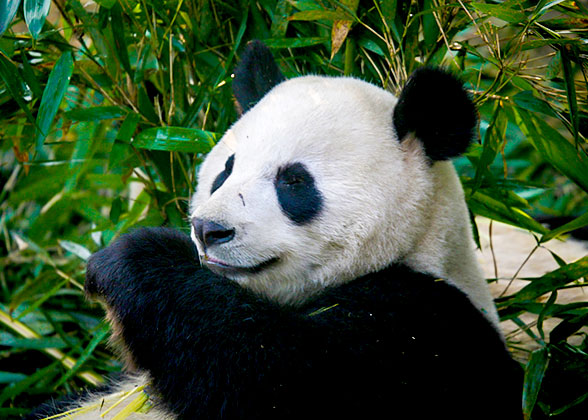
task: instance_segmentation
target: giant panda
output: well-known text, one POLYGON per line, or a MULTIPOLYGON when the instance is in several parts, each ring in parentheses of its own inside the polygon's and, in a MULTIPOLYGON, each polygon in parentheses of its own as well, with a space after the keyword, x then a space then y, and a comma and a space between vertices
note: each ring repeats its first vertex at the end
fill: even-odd
MULTIPOLYGON (((498 316, 475 256, 463 191, 449 158, 462 154, 476 133, 477 110, 460 82, 446 71, 430 68, 415 71, 398 97, 370 84, 353 78, 308 76, 285 80, 268 49, 258 41, 248 45, 234 74, 233 89, 242 114, 200 166, 197 189, 190 206, 191 236, 167 228, 144 228, 128 233, 91 257, 88 264, 85 288, 88 296, 103 302, 131 376, 75 403, 56 404, 53 412, 82 405, 73 419, 95 419, 113 404, 110 395, 136 385, 146 385, 152 410, 130 416, 136 419, 271 419, 330 418, 459 419, 521 419, 522 378, 518 366, 510 357, 498 328, 498 316)), ((104 418, 125 408, 123 403, 104 418)))

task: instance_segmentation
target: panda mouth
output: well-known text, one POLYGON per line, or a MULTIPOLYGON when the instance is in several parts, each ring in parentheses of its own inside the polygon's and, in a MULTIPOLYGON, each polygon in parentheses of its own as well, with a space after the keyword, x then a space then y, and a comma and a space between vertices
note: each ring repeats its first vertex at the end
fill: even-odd
POLYGON ((233 266, 204 254, 201 258, 201 263, 212 271, 223 276, 231 275, 256 274, 273 265, 279 261, 279 257, 274 257, 254 266, 233 266))

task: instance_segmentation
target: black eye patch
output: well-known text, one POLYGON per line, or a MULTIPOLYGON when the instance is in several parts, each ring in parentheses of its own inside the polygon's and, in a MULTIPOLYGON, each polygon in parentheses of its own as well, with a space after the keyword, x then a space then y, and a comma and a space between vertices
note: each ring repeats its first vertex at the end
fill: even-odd
POLYGON ((322 211, 323 199, 315 184, 314 178, 302 163, 292 163, 279 169, 274 182, 277 194, 278 201, 285 215, 295 223, 301 225, 308 223, 314 219, 322 211))
POLYGON ((234 154, 229 157, 225 163, 225 167, 223 171, 219 173, 215 179, 212 185, 210 194, 213 194, 217 189, 221 187, 226 180, 231 174, 233 169, 234 159, 234 154))

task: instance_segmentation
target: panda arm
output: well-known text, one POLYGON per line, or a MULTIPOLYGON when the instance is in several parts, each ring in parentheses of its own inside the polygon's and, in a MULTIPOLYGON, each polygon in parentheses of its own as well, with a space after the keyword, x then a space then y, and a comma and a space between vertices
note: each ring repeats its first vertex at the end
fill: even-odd
MULTIPOLYGON (((429 415, 445 408, 457 418, 455 406, 467 413, 482 403, 501 377, 518 381, 499 338, 479 313, 457 292, 443 287, 423 292, 401 278, 409 272, 400 270, 392 283, 379 279, 352 283, 326 292, 319 298, 300 308, 282 307, 256 296, 232 282, 199 268, 196 251, 188 237, 167 229, 143 229, 124 236, 112 245, 94 255, 89 262, 86 282, 89 294, 101 296, 121 330, 120 334, 137 367, 150 373, 155 388, 169 408, 181 418, 298 418, 312 409, 313 416, 370 418, 377 415, 393 401, 395 412, 418 409, 420 415, 429 415), (457 314, 465 312, 469 343, 477 350, 461 349, 451 319, 436 302, 444 299, 457 314), (421 395, 428 395, 429 405, 418 404, 421 395), (482 367, 472 367, 482 359, 482 367)), ((501 414, 500 418, 510 418, 501 403, 484 409, 486 413, 501 414)))

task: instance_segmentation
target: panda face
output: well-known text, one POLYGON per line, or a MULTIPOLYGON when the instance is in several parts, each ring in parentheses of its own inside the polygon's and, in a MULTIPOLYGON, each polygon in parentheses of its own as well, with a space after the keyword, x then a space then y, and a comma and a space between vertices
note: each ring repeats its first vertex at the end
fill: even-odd
POLYGON ((202 263, 213 271, 281 302, 296 302, 327 285, 341 283, 386 266, 408 252, 420 236, 433 182, 429 164, 418 142, 409 140, 399 143, 391 121, 396 97, 367 83, 352 79, 308 76, 289 80, 278 85, 235 124, 209 154, 201 166, 197 191, 191 203, 192 237, 198 248, 202 263))

